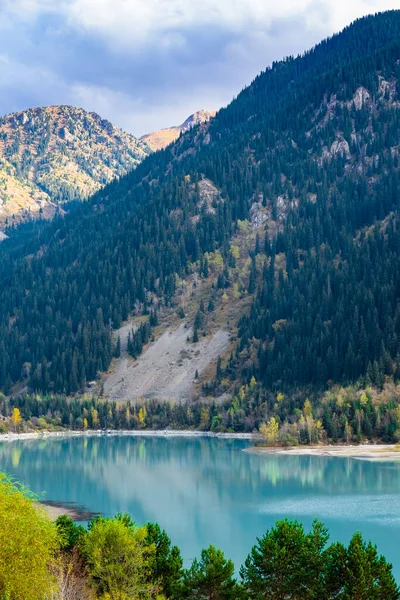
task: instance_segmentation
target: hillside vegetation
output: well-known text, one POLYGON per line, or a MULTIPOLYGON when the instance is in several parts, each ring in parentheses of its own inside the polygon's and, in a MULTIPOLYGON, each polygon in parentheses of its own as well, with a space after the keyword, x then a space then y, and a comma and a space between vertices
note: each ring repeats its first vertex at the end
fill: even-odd
POLYGON ((124 132, 96 114, 69 106, 52 106, 29 109, 0 118, 0 222, 8 224, 30 216, 52 216, 58 204, 74 200, 87 198, 115 177, 124 175, 151 152, 145 143, 124 132))
POLYGON ((253 416, 260 409, 266 419, 281 412, 274 398, 280 393, 288 400, 281 417, 294 420, 295 409, 302 411, 308 394, 318 410, 323 393, 334 385, 374 386, 380 390, 388 379, 398 380, 400 363, 400 232, 399 228, 400 72, 400 11, 393 11, 361 19, 304 55, 274 63, 209 123, 190 129, 173 144, 147 158, 131 173, 112 183, 66 215, 57 215, 51 224, 38 223, 18 229, 0 248, 0 388, 8 395, 21 380, 36 391, 75 394, 108 368, 118 350, 113 332, 134 315, 144 317, 139 330, 132 333, 129 351, 134 361, 152 342, 162 311, 186 312, 179 299, 185 281, 207 281, 208 296, 188 311, 188 339, 194 346, 207 331, 210 313, 222 314, 226 301, 237 305, 239 314, 232 332, 230 351, 216 364, 215 375, 203 382, 201 394, 237 398, 241 388, 259 390, 246 407, 253 416))

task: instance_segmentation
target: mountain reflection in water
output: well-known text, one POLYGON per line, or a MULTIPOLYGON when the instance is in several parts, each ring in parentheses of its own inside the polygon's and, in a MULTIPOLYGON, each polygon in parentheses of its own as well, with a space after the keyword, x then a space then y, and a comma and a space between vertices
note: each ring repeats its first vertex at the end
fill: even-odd
POLYGON ((205 438, 104 436, 100 437, 55 438, 0 443, 0 470, 8 472, 48 500, 63 503, 74 502, 92 511, 112 516, 119 511, 128 511, 138 523, 156 521, 167 530, 173 541, 181 547, 185 562, 190 560, 211 543, 221 547, 237 566, 243 561, 256 539, 278 519, 286 517, 299 519, 308 527, 315 516, 324 521, 330 530, 332 539, 347 542, 354 531, 360 530, 366 538, 371 539, 393 564, 396 577, 400 580, 400 558, 397 551, 397 536, 400 532, 400 462, 371 462, 347 458, 282 455, 256 455, 240 451, 249 445, 248 441, 205 438))

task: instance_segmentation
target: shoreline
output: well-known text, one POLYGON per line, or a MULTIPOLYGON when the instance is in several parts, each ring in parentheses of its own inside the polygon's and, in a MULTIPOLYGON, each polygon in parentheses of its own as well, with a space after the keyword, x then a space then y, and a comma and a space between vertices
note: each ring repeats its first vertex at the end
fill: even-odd
POLYGON ((52 521, 56 521, 58 517, 66 515, 76 522, 83 522, 90 521, 93 517, 100 516, 101 513, 90 511, 84 507, 71 502, 62 503, 62 502, 47 500, 39 500, 38 504, 48 515, 52 521))
MULTIPOLYGON (((258 433, 216 433, 208 431, 190 430, 174 430, 170 429, 156 430, 92 430, 80 431, 67 429, 56 431, 36 431, 17 433, 8 432, 0 435, 0 442, 7 442, 42 439, 61 438, 96 437, 176 437, 199 438, 206 437, 210 438, 246 440, 256 443, 262 439, 258 433)), ((369 444, 303 446, 278 447, 252 445, 242 450, 247 453, 261 455, 281 455, 343 457, 367 460, 380 460, 395 459, 400 460, 400 446, 395 444, 369 444)))
POLYGON ((226 439, 236 439, 251 440, 255 441, 261 438, 255 433, 214 433, 209 431, 189 430, 172 430, 166 429, 164 430, 94 430, 78 431, 74 430, 46 431, 29 432, 0 434, 0 442, 5 441, 9 442, 21 440, 26 440, 56 438, 85 437, 117 437, 121 436, 130 437, 208 437, 226 439))
POLYGON ((400 449, 398 445, 394 444, 372 444, 342 445, 307 446, 277 447, 254 446, 244 449, 244 452, 261 455, 277 455, 310 456, 351 458, 365 460, 382 460, 395 459, 400 460, 400 449))

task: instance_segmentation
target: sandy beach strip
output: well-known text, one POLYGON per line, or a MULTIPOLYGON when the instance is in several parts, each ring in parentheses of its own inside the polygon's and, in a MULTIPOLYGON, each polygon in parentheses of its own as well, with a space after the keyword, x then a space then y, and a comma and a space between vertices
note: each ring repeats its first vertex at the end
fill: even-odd
POLYGON ((244 449, 244 451, 256 454, 270 455, 275 454, 281 454, 303 456, 318 456, 341 457, 346 457, 369 460, 382 460, 395 459, 400 460, 400 447, 393 444, 361 444, 357 445, 331 445, 309 446, 281 447, 276 447, 254 446, 244 449))

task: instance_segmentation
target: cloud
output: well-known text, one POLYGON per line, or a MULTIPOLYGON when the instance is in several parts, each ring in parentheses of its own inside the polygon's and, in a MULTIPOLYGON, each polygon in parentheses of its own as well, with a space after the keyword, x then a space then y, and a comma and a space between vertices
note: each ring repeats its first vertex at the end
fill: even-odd
POLYGON ((397 7, 399 0, 245 0, 158 0, 0 0, 1 19, 0 28, 0 114, 39 104, 78 104, 89 110, 93 110, 137 135, 159 128, 182 122, 190 113, 201 108, 217 108, 227 103, 267 65, 285 55, 301 52, 364 14, 397 7))
POLYGON ((45 13, 63 15, 66 26, 82 31, 91 32, 109 39, 114 47, 130 47, 147 46, 150 40, 157 39, 161 46, 182 45, 182 32, 213 26, 235 33, 261 28, 268 28, 275 20, 301 17, 307 29, 324 29, 326 25, 339 29, 360 15, 396 7, 396 0, 323 0, 317 2, 313 0, 263 0, 221 0, 217 3, 212 0, 59 0, 4 0, 7 11, 26 19, 45 13), (326 16, 325 22, 320 20, 323 11, 326 16))

